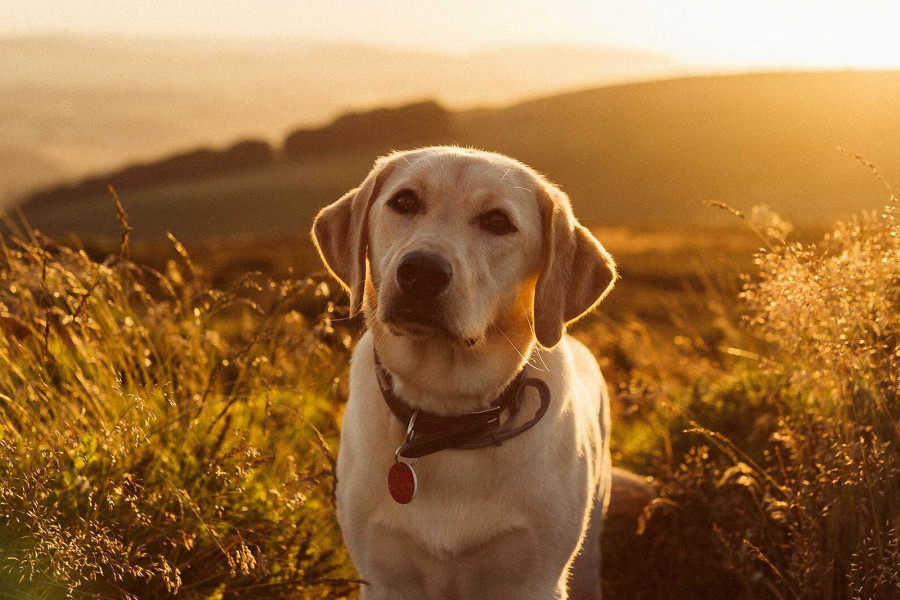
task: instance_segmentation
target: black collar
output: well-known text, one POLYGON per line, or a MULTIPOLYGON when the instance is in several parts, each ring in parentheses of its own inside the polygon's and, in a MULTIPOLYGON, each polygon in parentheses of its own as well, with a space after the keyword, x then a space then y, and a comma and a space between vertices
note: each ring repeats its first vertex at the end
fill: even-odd
POLYGON ((385 370, 376 351, 374 356, 376 377, 384 399, 395 418, 406 427, 408 432, 405 442, 397 449, 397 456, 414 459, 446 449, 475 449, 499 444, 522 433, 534 426, 546 413, 550 400, 550 393, 547 384, 539 379, 525 377, 525 370, 520 371, 513 380, 488 409, 454 416, 443 416, 415 409, 394 394, 391 375, 385 370), (541 404, 534 417, 526 423, 514 429, 511 425, 520 408, 524 389, 529 386, 534 387, 539 393, 541 404), (510 414, 504 423, 500 424, 500 417, 505 410, 510 414))

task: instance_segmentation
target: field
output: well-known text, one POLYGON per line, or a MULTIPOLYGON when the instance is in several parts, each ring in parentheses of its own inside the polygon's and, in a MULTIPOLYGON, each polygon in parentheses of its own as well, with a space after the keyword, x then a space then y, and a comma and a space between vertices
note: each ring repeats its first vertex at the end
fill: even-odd
MULTIPOLYGON (((883 99, 897 94, 898 73, 788 73, 681 79, 595 89, 543 98, 500 109, 447 112, 450 141, 508 152, 550 174, 571 196, 577 213, 614 255, 623 278, 607 300, 572 330, 595 353, 615 394, 612 449, 615 464, 653 478, 658 494, 637 520, 620 514, 609 521, 604 540, 605 598, 894 599, 900 589, 898 424, 900 241, 896 208, 834 225, 835 219, 889 202, 884 179, 864 161, 877 161, 890 176, 900 168, 895 139, 900 121, 883 99), (722 200, 745 211, 710 207, 722 200), (797 224, 792 229, 767 204, 797 224)), ((337 146, 289 157, 284 148, 263 166, 121 189, 121 201, 105 193, 26 204, 26 224, 6 224, 0 275, 0 598, 353 598, 359 584, 340 542, 333 511, 333 471, 349 356, 363 324, 346 316, 346 297, 324 273, 307 235, 314 212, 362 180, 376 156, 395 142, 363 133, 356 143, 336 129, 337 146)), ((407 112, 381 113, 402 137, 407 112)), ((350 129, 362 129, 375 118, 363 113, 350 129)))
MULTIPOLYGON (((0 598, 353 598, 357 584, 334 523, 332 473, 349 353, 362 325, 346 318, 346 299, 322 273, 302 234, 250 236, 184 244, 156 233, 130 243, 127 216, 107 203, 108 218, 124 235, 119 239, 54 241, 21 229, 4 239, 0 269, 0 598)), ((595 231, 619 262, 623 280, 597 314, 578 323, 573 332, 595 352, 615 392, 613 462, 654 478, 660 494, 639 520, 613 519, 604 535, 605 598, 718 598, 889 599, 900 589, 898 415, 900 291, 900 230, 895 199, 888 211, 818 231, 794 232, 766 209, 730 218, 729 228, 608 228, 595 231)))

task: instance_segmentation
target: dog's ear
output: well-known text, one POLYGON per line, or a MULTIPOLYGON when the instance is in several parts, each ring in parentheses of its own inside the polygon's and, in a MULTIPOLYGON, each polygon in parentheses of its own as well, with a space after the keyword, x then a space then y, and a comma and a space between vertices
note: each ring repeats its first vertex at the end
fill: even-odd
POLYGON ((355 315, 361 309, 366 279, 366 263, 368 240, 367 232, 369 208, 386 173, 387 160, 380 158, 360 186, 349 191, 337 201, 321 210, 313 221, 312 238, 321 258, 332 275, 348 290, 350 298, 350 314, 355 315))
POLYGON ((554 347, 561 339, 566 324, 582 316, 596 306, 612 288, 617 277, 615 264, 611 256, 589 230, 577 222, 573 216, 568 197, 560 190, 548 184, 539 186, 537 194, 541 207, 543 231, 542 265, 536 285, 534 304, 534 324, 537 341, 546 348, 554 347))

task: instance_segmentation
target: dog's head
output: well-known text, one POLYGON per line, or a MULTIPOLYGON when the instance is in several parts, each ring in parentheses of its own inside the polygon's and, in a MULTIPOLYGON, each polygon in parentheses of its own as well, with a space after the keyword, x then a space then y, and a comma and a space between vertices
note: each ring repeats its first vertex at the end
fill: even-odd
POLYGON ((331 273, 349 290, 352 314, 363 308, 369 321, 384 325, 394 336, 439 337, 471 346, 492 335, 510 336, 510 329, 536 339, 542 346, 551 347, 560 341, 566 324, 591 310, 611 288, 616 277, 614 261, 592 234, 574 219, 567 196, 530 168, 503 155, 451 147, 434 147, 388 155, 378 160, 362 184, 319 213, 313 226, 313 239, 331 273))

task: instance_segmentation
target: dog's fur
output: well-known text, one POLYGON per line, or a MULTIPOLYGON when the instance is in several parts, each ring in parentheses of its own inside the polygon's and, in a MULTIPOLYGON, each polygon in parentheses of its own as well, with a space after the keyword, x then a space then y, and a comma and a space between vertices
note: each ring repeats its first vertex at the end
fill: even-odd
MULTIPOLYGON (((320 212, 312 229, 315 243, 332 274, 348 288, 352 313, 363 310, 369 330, 359 341, 352 360, 350 386, 337 467, 338 516, 348 550, 364 582, 360 596, 366 600, 479 599, 595 599, 599 597, 599 528, 609 494, 609 407, 606 386, 595 359, 583 345, 564 334, 565 325, 595 307, 616 279, 614 262, 593 235, 574 219, 567 196, 530 168, 502 155, 453 147, 431 147, 382 157, 360 186, 320 212), (386 477, 406 432, 384 403, 375 376, 373 344, 393 379, 394 392, 410 406, 436 414, 453 415, 487 408, 523 367, 550 387, 550 408, 536 427, 498 446, 475 450, 447 450, 423 457, 415 466, 420 490, 411 504, 399 505, 390 496, 386 477), (453 272, 449 287, 428 306, 405 296, 396 276, 399 262, 412 251, 443 257, 453 272), (503 211, 515 231, 494 231, 484 222, 489 211, 503 211), (404 189, 420 202, 413 212, 399 211, 389 203, 404 189)), ((530 388, 516 422, 529 420, 540 403, 530 388)))

